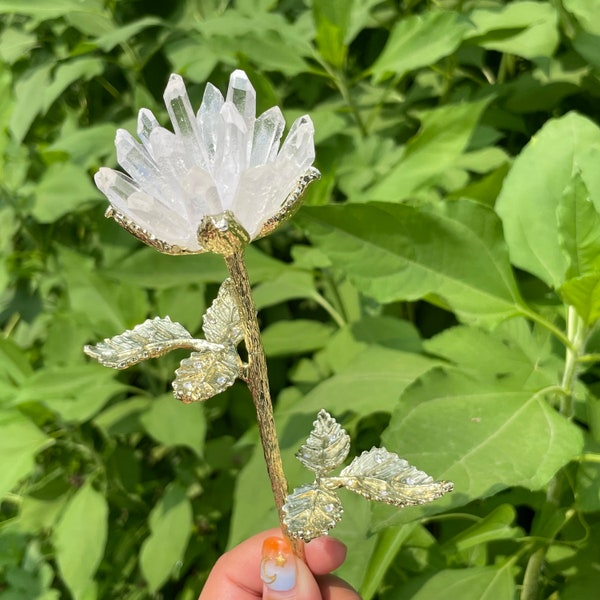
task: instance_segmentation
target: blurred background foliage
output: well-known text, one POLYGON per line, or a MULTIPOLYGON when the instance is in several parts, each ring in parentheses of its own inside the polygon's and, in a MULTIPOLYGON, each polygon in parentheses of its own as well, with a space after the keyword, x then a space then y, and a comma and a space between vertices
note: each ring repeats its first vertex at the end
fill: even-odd
POLYGON ((310 478, 293 456, 320 408, 328 409, 352 433, 354 454, 383 443, 438 479, 453 479, 456 492, 428 507, 396 510, 344 495, 345 518, 335 533, 349 545, 349 558, 340 573, 369 598, 431 600, 450 595, 465 600, 592 599, 600 587, 600 412, 596 323, 600 313, 600 51, 600 3, 587 0, 235 0, 0 0, 0 600, 196 598, 215 559, 231 544, 276 522, 247 390, 237 385, 204 405, 182 406, 170 395, 170 382, 181 356, 171 355, 117 374, 87 361, 81 346, 118 333, 154 315, 169 315, 195 332, 225 273, 219 256, 166 257, 143 245, 101 216, 107 204, 90 180, 98 166, 115 164, 113 141, 117 126, 134 132, 137 109, 147 106, 165 122, 162 92, 171 71, 185 76, 193 105, 198 105, 207 79, 223 90, 232 69, 245 69, 257 90, 259 112, 278 103, 289 121, 307 111, 316 123, 317 166, 323 173, 293 224, 248 249, 248 262, 261 318, 285 466, 294 487, 310 478))

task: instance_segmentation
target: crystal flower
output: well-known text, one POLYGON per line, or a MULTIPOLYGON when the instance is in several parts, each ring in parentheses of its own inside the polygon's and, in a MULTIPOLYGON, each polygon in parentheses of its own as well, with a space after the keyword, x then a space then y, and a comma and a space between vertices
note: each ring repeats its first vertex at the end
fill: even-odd
POLYGON ((267 234, 296 210, 305 187, 320 174, 311 166, 315 157, 312 122, 308 116, 302 116, 294 122, 284 142, 279 144, 286 123, 280 109, 274 106, 256 118, 256 94, 246 74, 238 69, 231 74, 226 99, 213 84, 208 83, 198 112, 194 114, 182 77, 172 74, 164 93, 164 99, 175 133, 160 126, 152 112, 144 108, 139 111, 137 132, 141 143, 123 129, 117 130, 115 142, 118 162, 128 175, 103 166, 95 176, 96 185, 106 196, 111 204, 106 214, 146 243, 168 254, 198 253, 206 251, 220 251, 219 236, 232 236, 245 243, 267 234))

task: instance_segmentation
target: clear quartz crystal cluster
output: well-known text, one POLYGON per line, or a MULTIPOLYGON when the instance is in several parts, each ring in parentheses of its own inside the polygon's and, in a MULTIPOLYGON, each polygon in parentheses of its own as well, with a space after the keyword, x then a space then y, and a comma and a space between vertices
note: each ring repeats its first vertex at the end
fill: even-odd
POLYGON ((280 109, 274 106, 256 118, 256 94, 246 74, 238 69, 231 74, 226 98, 208 82, 199 110, 194 114, 182 77, 172 74, 163 95, 175 133, 160 126, 152 112, 144 108, 139 111, 137 132, 141 143, 125 130, 118 129, 115 142, 118 162, 128 175, 109 168, 101 168, 94 178, 97 185, 112 204, 106 213, 143 241, 169 254, 196 253, 214 249, 214 244, 205 243, 199 229, 209 218, 213 233, 231 229, 246 242, 268 233, 293 211, 305 187, 320 174, 311 166, 315 157, 312 122, 308 116, 302 116, 294 122, 284 142, 280 144, 285 122, 280 109))

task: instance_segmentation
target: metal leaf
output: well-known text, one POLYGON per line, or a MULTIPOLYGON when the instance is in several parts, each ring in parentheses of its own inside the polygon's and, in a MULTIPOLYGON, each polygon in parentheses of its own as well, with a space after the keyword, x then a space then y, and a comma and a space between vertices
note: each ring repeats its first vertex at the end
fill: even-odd
POLYGON ((185 403, 191 403, 206 400, 223 391, 233 384, 240 373, 240 366, 238 357, 234 347, 204 342, 205 348, 198 352, 193 352, 190 357, 181 361, 180 366, 175 372, 176 378, 172 384, 175 397, 185 403))
POLYGON ((287 496, 286 502, 283 507, 284 516, 283 521, 290 535, 295 538, 300 538, 307 542, 317 537, 324 535, 340 521, 343 511, 342 505, 337 495, 321 487, 316 483, 295 489, 292 493, 287 496))
POLYGON ((244 337, 244 333, 237 304, 233 292, 233 282, 228 278, 221 285, 217 296, 210 307, 205 312, 203 324, 203 330, 208 341, 219 344, 236 346, 244 337))
POLYGON ((347 456, 350 448, 350 437, 342 427, 322 408, 313 424, 313 429, 306 441, 295 455, 302 464, 319 476, 330 471, 341 464, 347 456))
POLYGON ((169 317, 162 318, 156 317, 134 327, 134 328, 112 338, 108 338, 94 346, 85 345, 84 352, 105 366, 118 369, 125 369, 146 359, 160 356, 176 348, 195 348, 199 341, 193 339, 191 334, 180 324, 172 321, 169 317))
POLYGON ((373 448, 354 459, 351 464, 342 470, 339 477, 328 478, 321 483, 329 488, 343 486, 361 495, 370 500, 375 500, 401 507, 422 504, 432 501, 453 490, 453 483, 444 481, 434 481, 432 477, 412 466, 405 460, 383 448, 373 448))

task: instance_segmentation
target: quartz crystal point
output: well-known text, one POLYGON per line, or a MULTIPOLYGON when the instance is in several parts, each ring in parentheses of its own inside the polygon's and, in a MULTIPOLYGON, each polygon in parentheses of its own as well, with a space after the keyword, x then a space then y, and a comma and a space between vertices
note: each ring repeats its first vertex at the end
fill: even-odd
POLYGON ((214 85, 207 84, 201 105, 196 114, 193 110, 182 77, 172 74, 164 93, 164 101, 173 126, 173 132, 161 127, 152 112, 144 108, 139 111, 137 132, 140 142, 124 130, 118 130, 115 141, 118 162, 128 175, 104 167, 95 175, 95 182, 112 205, 106 213, 139 238, 163 252, 172 254, 197 253, 208 250, 199 238, 199 227, 206 217, 219 217, 227 212, 248 235, 241 236, 242 244, 268 233, 294 212, 305 187, 318 176, 318 171, 311 166, 315 157, 312 122, 308 116, 301 117, 294 122, 285 141, 281 144, 285 121, 279 107, 273 107, 256 118, 256 93, 245 73, 237 69, 232 73, 225 99, 214 85))

